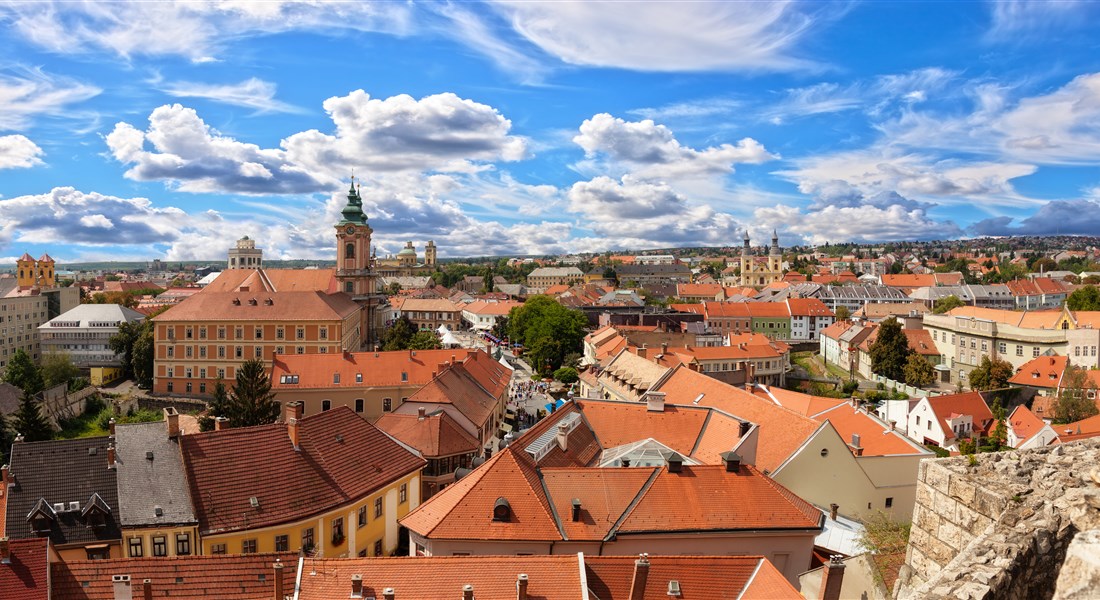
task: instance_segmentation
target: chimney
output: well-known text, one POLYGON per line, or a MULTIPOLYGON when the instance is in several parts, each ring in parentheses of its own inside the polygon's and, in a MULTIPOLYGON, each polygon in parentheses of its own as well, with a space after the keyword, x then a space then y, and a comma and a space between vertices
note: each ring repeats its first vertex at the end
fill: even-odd
POLYGON ((678 473, 682 472, 683 460, 682 456, 679 454, 674 452, 667 460, 668 466, 668 472, 673 473, 678 473))
POLYGON ((284 566, 280 561, 276 561, 273 565, 274 595, 274 600, 284 600, 285 596, 283 574, 284 566))
POLYGON ((8 537, 6 536, 0 538, 0 564, 10 564, 11 558, 10 542, 8 537))
POLYGON ((474 590, 473 585, 467 584, 463 586, 462 592, 462 596, 463 600, 474 600, 474 590))
POLYGON ((114 418, 111 418, 108 423, 109 435, 111 436, 115 436, 116 430, 116 422, 114 418))
POLYGON ((622 467, 629 467, 630 465, 630 458, 625 456, 620 459, 622 467))
POLYGON ((219 416, 214 418, 215 424, 215 431, 221 431, 228 427, 228 418, 219 416))
POLYGON ((837 519, 838 513, 839 505, 835 503, 830 503, 830 519, 834 521, 837 519))
POLYGON ((632 579, 629 600, 645 600, 645 589, 647 581, 649 568, 648 554, 642 553, 636 561, 632 579))
POLYGON ((132 598, 131 579, 129 575, 112 575, 113 595, 113 600, 133 600, 132 598))
POLYGON ((395 600, 395 590, 391 587, 387 587, 389 588, 384 588, 382 592, 383 600, 395 600))
POLYGON ((854 453, 857 457, 863 455, 863 449, 860 444, 861 440, 859 434, 853 433, 851 437, 852 447, 854 453))
POLYGON ((752 423, 748 421, 741 421, 739 425, 739 438, 745 437, 749 432, 752 426, 752 423))
POLYGON ((143 600, 152 600, 153 598, 152 582, 151 579, 144 579, 142 586, 142 594, 143 600))
POLYGON ((362 576, 359 574, 353 574, 351 577, 351 598, 363 598, 363 587, 362 576))
POLYGON ((302 417, 303 409, 303 404, 299 401, 295 401, 287 403, 285 417, 288 428, 288 434, 294 450, 299 451, 299 423, 302 417))
POLYGON ((568 448, 568 435, 567 424, 563 423, 558 423, 557 430, 556 439, 560 448, 564 453, 568 448))
POLYGON ((661 354, 667 354, 668 350, 668 343, 666 342, 662 342, 661 345, 661 354))
POLYGON ((179 415, 177 411, 174 407, 168 407, 163 409, 164 416, 167 426, 168 437, 171 439, 177 438, 180 434, 179 419, 179 415))
POLYGON ((116 465, 116 453, 115 448, 113 444, 108 444, 107 449, 107 463, 108 461, 107 469, 114 469, 116 465))
POLYGON ((727 451, 720 455, 726 465, 726 472, 739 473, 742 460, 741 456, 733 451, 727 451))
POLYGON ((422 406, 418 408, 418 420, 424 420, 426 417, 426 408, 422 406))
POLYGON ((647 345, 643 344, 640 348, 637 348, 637 355, 642 358, 647 358, 647 345))
POLYGON ((581 510, 582 504, 580 498, 572 498, 572 522, 579 522, 581 519, 581 510))
POLYGON ((10 469, 9 465, 5 464, 0 468, 0 497, 7 492, 7 486, 9 479, 9 475, 10 469))
POLYGON ((665 404, 665 399, 666 393, 651 391, 646 393, 647 405, 647 412, 664 412, 665 404))
POLYGON ((839 600, 841 596, 841 591, 845 566, 840 555, 832 555, 827 563, 823 566, 822 579, 820 590, 820 600, 839 600))
POLYGON ((529 581, 528 575, 520 573, 517 577, 516 587, 517 591, 517 600, 528 600, 527 590, 529 581))
POLYGON ((755 383, 755 364, 751 361, 746 361, 746 384, 751 390, 751 386, 755 383))

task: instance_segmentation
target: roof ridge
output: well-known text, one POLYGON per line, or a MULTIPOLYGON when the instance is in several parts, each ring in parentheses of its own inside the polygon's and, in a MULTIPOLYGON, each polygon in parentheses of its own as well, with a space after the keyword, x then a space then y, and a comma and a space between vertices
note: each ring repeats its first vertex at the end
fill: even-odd
POLYGON ((616 535, 618 530, 621 525, 629 516, 637 506, 655 482, 661 470, 661 467, 651 467, 653 471, 617 520, 609 527, 608 532, 603 541, 607 541, 616 535))

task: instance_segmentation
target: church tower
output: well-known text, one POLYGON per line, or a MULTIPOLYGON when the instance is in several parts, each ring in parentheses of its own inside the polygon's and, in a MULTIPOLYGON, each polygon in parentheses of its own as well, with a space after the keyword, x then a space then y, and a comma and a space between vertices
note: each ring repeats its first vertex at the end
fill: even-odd
POLYGON ((740 283, 743 287, 751 285, 751 276, 752 258, 749 233, 746 228, 743 240, 743 245, 740 258, 740 283))
POLYGON ((435 267, 437 258, 436 247, 433 240, 429 240, 425 248, 425 265, 431 267, 435 267))
POLYGON ((777 233, 773 228, 773 235, 771 241, 771 246, 769 250, 768 263, 769 270, 772 274, 779 273, 781 279, 782 263, 782 253, 778 244, 778 237, 777 233))
POLYGON ((36 268, 35 261, 26 251, 17 261, 17 285, 22 288, 35 286, 36 277, 36 268))
POLYGON ((380 325, 377 321, 377 306, 379 301, 376 291, 376 277, 372 269, 371 252, 371 236, 373 232, 362 209, 362 200, 353 180, 347 198, 347 205, 343 208, 341 220, 335 225, 336 233, 336 277, 340 291, 347 293, 357 303, 363 308, 360 332, 360 338, 364 347, 369 347, 380 335, 380 325))

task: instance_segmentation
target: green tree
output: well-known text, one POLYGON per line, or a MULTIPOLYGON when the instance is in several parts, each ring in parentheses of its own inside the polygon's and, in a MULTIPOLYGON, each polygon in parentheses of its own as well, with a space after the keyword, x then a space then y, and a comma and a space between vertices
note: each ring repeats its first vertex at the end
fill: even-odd
POLYGON ((904 369, 905 382, 911 386, 922 388, 931 384, 935 379, 935 371, 932 365, 922 356, 919 353, 911 352, 907 359, 904 369))
POLYGON ((8 425, 8 418, 0 412, 0 463, 5 464, 9 464, 9 455, 12 443, 14 441, 11 429, 8 425))
POLYGON ((835 312, 835 316, 836 320, 841 321, 845 321, 851 319, 851 312, 849 308, 845 306, 838 306, 835 312))
POLYGON ((998 358, 992 360, 988 355, 983 357, 979 365, 968 374, 969 387, 975 391, 984 391, 1004 388, 1008 386, 1008 381, 1014 373, 1012 365, 1006 361, 998 358))
POLYGON ((215 382, 211 399, 208 403, 207 415, 199 419, 199 423, 200 431, 214 431, 214 418, 220 416, 227 416, 229 409, 229 399, 227 389, 223 380, 219 377, 215 382))
POLYGON ((496 320, 490 332, 494 336, 500 339, 507 337, 508 333, 508 316, 499 316, 496 320))
POLYGON ((1096 397, 1097 387, 1085 369, 1071 365, 1067 365, 1063 378, 1063 386, 1058 391, 1058 396, 1054 403, 1054 421, 1059 424, 1075 422, 1098 414, 1098 408, 1095 400, 1088 397, 1090 392, 1096 397))
POLYGON ((33 397, 44 389, 44 381, 41 371, 24 349, 17 349, 9 361, 2 380, 21 389, 24 393, 33 397))
POLYGON ((579 311, 566 308, 550 297, 540 295, 527 300, 524 305, 511 309, 508 319, 508 329, 510 340, 522 343, 527 349, 526 353, 532 362, 532 367, 545 375, 551 373, 562 365, 566 354, 582 351, 582 342, 587 324, 587 318, 579 311))
POLYGON ((132 321, 119 324, 119 331, 108 340, 108 345, 110 349, 120 356, 127 377, 133 377, 134 373, 132 364, 133 348, 135 343, 142 333, 145 326, 143 321, 132 321))
POLYGON ((579 375, 576 369, 569 367, 562 367, 553 372, 553 378, 565 384, 570 384, 579 380, 579 375))
POLYGON ((1100 290, 1094 285, 1084 285, 1073 292, 1069 295, 1066 301, 1067 308, 1074 311, 1096 311, 1100 310, 1100 290))
POLYGON ((412 336, 408 343, 408 349, 419 350, 441 349, 442 345, 437 335, 431 331, 419 331, 412 336))
POLYGON ((994 425, 989 438, 991 443, 998 449, 1006 444, 1007 440, 1006 411, 999 396, 994 398, 991 409, 994 419, 994 425))
POLYGON ((80 376, 80 369, 73 364, 70 355, 65 352, 59 352, 57 353, 47 353, 42 359, 41 372, 45 387, 49 388, 59 384, 65 384, 67 387, 71 381, 80 376))
POLYGON ((385 288, 384 293, 391 296, 397 295, 402 289, 401 284, 395 281, 388 284, 385 288))
POLYGON ((416 331, 414 326, 406 316, 402 316, 394 321, 394 323, 385 329, 382 339, 382 349, 386 351, 403 350, 408 348, 409 342, 416 331))
POLYGON ((874 342, 870 347, 870 353, 873 372, 895 380, 900 381, 904 379, 904 369, 911 350, 901 325, 893 316, 879 323, 877 336, 874 342))
POLYGON ((27 442, 50 440, 53 436, 53 429, 49 422, 42 414, 39 402, 33 395, 25 392, 21 398, 20 405, 14 415, 14 428, 18 433, 23 435, 27 442))
POLYGON ((271 385, 263 363, 260 359, 252 359, 244 362, 237 370, 235 383, 229 397, 226 413, 231 427, 244 427, 274 423, 280 415, 280 406, 271 390, 271 385))
POLYGON ((152 387, 154 371, 154 360, 155 346, 153 322, 148 319, 143 322, 139 332, 131 347, 129 364, 130 370, 139 386, 147 389, 152 387))
POLYGON ((956 295, 950 295, 935 302, 933 312, 935 314, 943 314, 955 308, 959 307, 966 306, 966 303, 956 295))

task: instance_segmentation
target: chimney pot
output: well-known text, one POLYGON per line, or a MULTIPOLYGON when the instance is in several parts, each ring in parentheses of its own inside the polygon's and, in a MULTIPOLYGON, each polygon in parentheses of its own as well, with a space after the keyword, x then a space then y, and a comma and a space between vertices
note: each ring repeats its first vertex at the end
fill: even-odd
POLYGON ((363 589, 362 576, 359 574, 353 574, 351 577, 351 593, 352 597, 359 598, 363 597, 363 589))
POLYGON ((283 574, 284 566, 280 561, 276 561, 273 565, 273 572, 274 600, 284 600, 285 596, 283 574))
POLYGON ((299 423, 302 417, 303 405, 299 400, 286 404, 286 417, 288 435, 295 451, 299 450, 299 423))
POLYGON ((648 348, 647 350, 647 345, 643 344, 640 348, 637 349, 637 355, 642 358, 647 358, 648 348))
POLYGON ((228 418, 219 416, 215 418, 215 431, 221 431, 228 427, 228 418))
POLYGON ((152 600, 153 596, 152 583, 151 579, 144 579, 142 584, 143 596, 143 600, 152 600))
POLYGON ((116 433, 116 422, 114 418, 111 418, 108 423, 109 433, 110 436, 114 436, 116 433))
POLYGON ((830 519, 836 521, 838 514, 839 505, 835 503, 830 503, 830 519))
POLYGON ((559 423, 557 427, 556 440, 561 450, 564 452, 568 450, 568 434, 567 425, 564 423, 559 423))
POLYGON ((422 406, 418 408, 418 420, 422 420, 426 418, 426 408, 422 406))
POLYGON ((8 537, 6 536, 0 538, 0 563, 6 564, 10 563, 11 559, 10 541, 8 537))
POLYGON ((636 561, 632 579, 629 600, 645 600, 645 589, 648 577, 649 565, 648 554, 642 553, 636 561))
POLYGON ((647 412, 664 412, 665 408, 665 393, 663 392, 650 391, 646 393, 647 405, 647 412))
POLYGON ((108 444, 107 451, 108 469, 114 469, 116 465, 116 453, 115 448, 113 444, 108 444))
POLYGON ((112 575, 113 595, 113 600, 132 600, 132 596, 131 579, 129 575, 112 575))
POLYGON ((527 600, 527 590, 529 582, 528 575, 520 573, 517 577, 517 581, 516 585, 517 589, 517 600, 527 600))
POLYGON ((820 588, 820 600, 840 600, 845 566, 842 555, 832 555, 823 568, 822 580, 820 588))
POLYGON ((667 462, 668 472, 673 473, 678 473, 682 472, 683 462, 682 456, 675 452, 668 458, 667 462))
POLYGON ((741 456, 732 450, 721 454, 721 457, 725 464, 727 472, 739 473, 742 460, 741 456))
MULTIPOLYGON (((168 438, 176 438, 180 435, 179 416, 178 411, 173 407, 168 407, 163 409, 164 416, 167 426, 168 438)), ((112 435, 113 433, 113 425, 112 427, 112 435)))
POLYGON ((395 592, 394 588, 390 587, 388 588, 384 588, 382 592, 383 600, 395 600, 395 592))
POLYGON ((748 421, 741 421, 739 425, 739 437, 742 438, 748 434, 752 426, 752 423, 748 421))
POLYGON ((463 594, 463 600, 474 600, 474 589, 471 584, 464 585, 462 590, 463 594))

